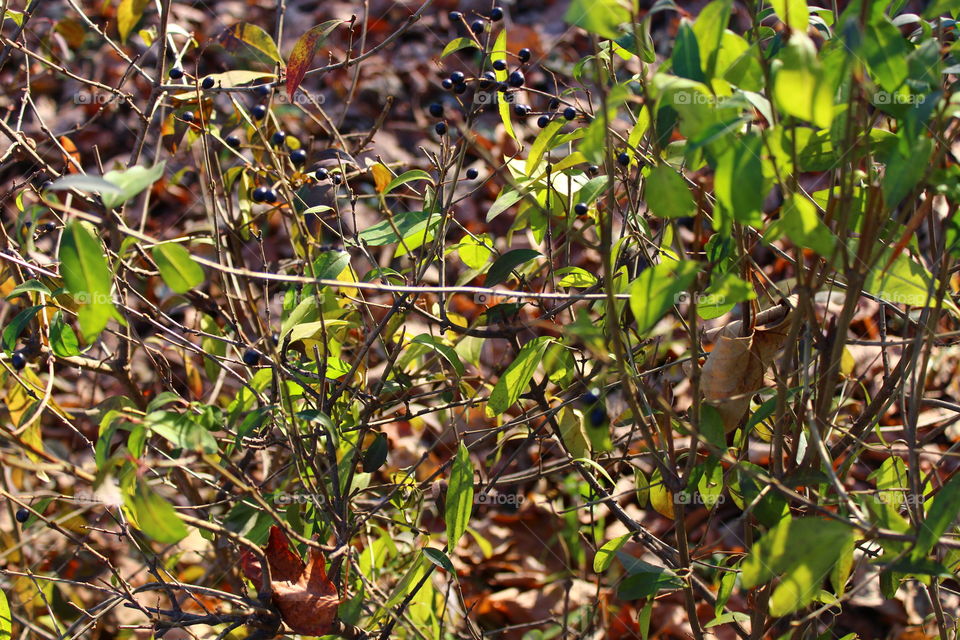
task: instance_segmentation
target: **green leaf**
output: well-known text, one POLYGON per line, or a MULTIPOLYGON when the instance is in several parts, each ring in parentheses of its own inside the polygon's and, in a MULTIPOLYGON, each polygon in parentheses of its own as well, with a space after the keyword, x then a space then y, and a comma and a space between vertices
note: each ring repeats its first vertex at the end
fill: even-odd
MULTIPOLYGON (((358 237, 369 246, 376 247, 397 243, 404 239, 424 230, 430 217, 430 213, 423 211, 409 211, 393 215, 393 225, 389 220, 385 220, 365 229, 359 233, 358 237)), ((433 215, 434 225, 439 221, 439 216, 433 215)))
POLYGON ((421 170, 410 170, 394 178, 387 184, 382 193, 385 196, 398 187, 413 181, 420 180, 425 180, 430 181, 432 178, 428 172, 421 170))
POLYGON ((772 616, 780 617, 798 610, 813 601, 820 591, 821 584, 841 555, 854 531, 843 522, 813 517, 783 520, 753 545, 748 556, 741 565, 741 581, 744 588, 749 589, 769 581, 775 577, 783 576, 770 598, 770 612, 772 616))
POLYGON ((164 243, 151 248, 151 253, 159 269, 162 278, 169 288, 177 293, 184 293, 197 287, 204 282, 205 276, 202 267, 191 257, 189 252, 179 244, 169 243, 164 243))
POLYGON ((428 334, 421 334, 412 340, 413 343, 421 344, 427 347, 448 361, 460 377, 465 374, 465 368, 455 350, 451 347, 442 343, 440 340, 428 334))
POLYGON ((525 167, 524 171, 527 176, 532 176, 539 166, 544 154, 549 148, 550 143, 566 123, 565 119, 557 118, 552 120, 537 136, 530 150, 525 163, 525 167))
POLYGON ((485 221, 489 222, 503 212, 520 200, 523 196, 522 192, 511 190, 505 190, 500 193, 487 213, 485 221))
POLYGON ((777 16, 794 31, 806 32, 809 24, 809 12, 806 0, 770 0, 773 8, 777 16))
POLYGON ((630 300, 630 307, 636 320, 638 333, 645 336, 656 324, 677 301, 677 296, 691 287, 699 270, 699 265, 692 261, 681 261, 679 262, 663 262, 645 270, 631 283, 630 300))
POLYGON ((823 257, 829 257, 833 252, 835 245, 835 239, 831 231, 821 220, 814 203, 799 193, 793 193, 787 198, 782 207, 780 219, 771 226, 770 231, 775 239, 781 229, 787 236, 797 246, 811 249, 823 257))
POLYGON ((73 330, 70 326, 63 322, 61 312, 57 312, 50 325, 49 334, 51 348, 55 355, 62 357, 70 357, 80 354, 79 342, 73 330))
POLYGON ((325 280, 335 279, 348 267, 350 260, 350 254, 345 251, 329 251, 321 254, 314 262, 314 278, 325 280))
POLYGON ((904 252, 900 253, 887 270, 883 270, 893 250, 887 249, 882 252, 877 264, 868 274, 864 284, 864 290, 887 302, 917 307, 932 306, 936 305, 936 283, 927 269, 913 260, 904 252))
POLYGON ((154 411, 146 416, 145 423, 151 431, 164 438, 176 448, 192 451, 201 451, 208 454, 212 454, 218 451, 217 442, 209 431, 201 425, 195 416, 191 414, 183 414, 171 411, 154 411))
POLYGON ((512 270, 522 264, 541 256, 540 252, 530 249, 517 249, 508 252, 499 257, 491 266, 488 272, 484 283, 486 287, 492 287, 503 282, 510 277, 512 270))
POLYGON ((630 538, 633 534, 627 533, 613 539, 605 543, 597 552, 594 558, 593 569, 595 573, 602 573, 609 567, 619 550, 630 538))
POLYGON ((616 0, 573 0, 565 16, 565 21, 570 24, 581 28, 600 37, 614 40, 622 35, 618 27, 622 24, 630 21, 630 11, 616 0))
POLYGON ((699 49, 695 34, 688 20, 682 18, 678 31, 671 59, 673 71, 677 76, 700 82, 706 82, 701 66, 699 49))
POLYGON ((4 329, 2 333, 2 342, 3 348, 8 354, 12 351, 16 345, 16 341, 37 312, 44 308, 41 304, 24 309, 17 314, 4 329))
POLYGON ((110 317, 116 317, 116 311, 111 298, 112 276, 99 241, 80 221, 73 221, 67 225, 62 235, 59 254, 60 262, 60 273, 63 278, 67 291, 73 295, 82 306, 78 310, 80 325, 84 338, 88 343, 93 341, 105 327, 110 317))
POLYGON ((773 91, 775 104, 783 112, 805 121, 811 122, 821 128, 829 128, 833 117, 833 95, 832 86, 827 82, 817 57, 816 47, 806 34, 795 31, 781 52, 779 57, 782 64, 776 72, 773 91))
POLYGON ((693 31, 697 40, 702 68, 707 78, 711 79, 715 76, 716 63, 723 35, 729 22, 732 6, 732 0, 715 0, 704 7, 700 12, 693 26, 693 31))
POLYGON ((271 36, 259 26, 249 23, 241 22, 228 29, 221 38, 229 50, 235 50, 237 42, 242 42, 259 51, 277 63, 282 64, 283 62, 276 44, 271 36))
POLYGON ((474 473, 468 450, 462 441, 460 443, 451 468, 445 504, 445 518, 447 538, 447 548, 453 550, 466 530, 472 512, 474 496, 474 473))
POLYGON ((121 194, 121 189, 112 183, 107 181, 100 177, 80 174, 62 176, 45 189, 51 191, 62 191, 74 189, 83 193, 104 193, 121 194))
POLYGON ((452 574, 456 574, 455 568, 447 555, 441 550, 430 547, 426 547, 422 550, 424 554, 430 562, 452 574))
POLYGON ((910 559, 914 561, 924 560, 960 512, 960 475, 954 475, 935 495, 917 534, 917 543, 910 555, 910 559))
POLYGON ((762 151, 762 141, 758 135, 748 135, 731 144, 726 152, 718 158, 715 176, 715 190, 717 199, 727 212, 732 214, 735 220, 746 225, 759 225, 762 221, 761 215, 764 196, 761 155, 762 151))
POLYGON ((563 267, 556 270, 555 275, 561 278, 557 286, 564 287, 590 287, 597 283, 597 279, 595 275, 580 267, 574 267, 563 267))
POLYGON ((51 296, 53 294, 48 287, 39 281, 34 279, 30 279, 15 287, 6 297, 7 301, 11 299, 29 292, 33 292, 40 293, 47 296, 51 296))
MULTIPOLYGON (((317 52, 322 46, 331 32, 344 21, 341 20, 329 20, 310 29, 298 39, 290 55, 287 65, 286 91, 289 98, 293 98, 317 52)), ((273 44, 272 39, 269 44, 273 44)))
POLYGON ((892 93, 896 91, 907 78, 909 73, 907 57, 911 49, 896 26, 885 17, 872 24, 863 31, 863 41, 861 51, 877 83, 886 91, 892 93))
POLYGON ((362 466, 364 473, 372 473, 380 469, 385 462, 388 454, 388 439, 385 433, 378 433, 374 440, 364 453, 362 466))
POLYGON ((665 218, 673 218, 686 217, 695 214, 697 209, 692 195, 683 177, 668 165, 660 165, 653 168, 647 177, 644 192, 644 198, 650 211, 657 216, 665 218))
MULTIPOLYGON (((508 96, 505 92, 497 91, 496 96, 498 111, 507 133, 513 139, 519 141, 513 127, 511 117, 511 107, 508 96)), ((504 27, 500 32, 497 37, 491 52, 490 60, 493 62, 500 60, 506 61, 507 31, 504 27)), ((507 70, 496 70, 495 72, 498 82, 504 81, 507 77, 507 70)))
POLYGON ((137 166, 127 169, 107 172, 103 177, 105 181, 115 186, 119 191, 106 191, 101 193, 101 199, 106 209, 112 209, 120 206, 140 193, 162 177, 165 166, 165 161, 150 168, 137 166))
POLYGON ((712 319, 718 317, 731 310, 735 304, 756 298, 756 294, 752 286, 732 272, 728 272, 717 276, 715 275, 714 280, 702 296, 698 299, 697 312, 702 319, 712 319))
POLYGON ((158 494, 144 481, 138 480, 134 493, 125 496, 125 505, 131 513, 136 527, 149 537, 163 544, 175 544, 187 536, 188 530, 177 514, 173 507, 158 494))
POLYGON ((460 37, 454 39, 445 46, 441 54, 441 59, 453 53, 466 48, 478 48, 478 45, 472 39, 464 37, 460 37))
POLYGON ((536 370, 540 364, 541 358, 546 348, 551 342, 551 338, 542 336, 532 340, 522 347, 517 356, 497 382, 488 400, 488 412, 495 416, 503 413, 517 401, 526 388, 536 370))
POLYGON ((485 266, 493 255, 492 247, 493 245, 486 236, 481 235, 476 238, 468 235, 464 237, 457 249, 460 258, 466 266, 471 269, 478 270, 485 266))

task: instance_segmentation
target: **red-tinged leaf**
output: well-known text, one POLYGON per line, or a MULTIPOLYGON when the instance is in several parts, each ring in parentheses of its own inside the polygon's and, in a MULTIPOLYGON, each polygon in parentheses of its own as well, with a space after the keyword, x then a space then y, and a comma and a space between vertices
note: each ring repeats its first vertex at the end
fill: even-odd
POLYGON ((297 581, 282 581, 273 583, 275 602, 285 623, 296 633, 319 636, 328 634, 336 617, 339 601, 339 597, 335 586, 326 576, 324 556, 318 551, 313 551, 311 564, 307 567, 297 581))
MULTIPOLYGON (((284 622, 295 632, 306 635, 326 635, 330 630, 336 617, 339 604, 339 596, 335 586, 326 575, 325 558, 321 552, 313 550, 311 554, 311 563, 307 566, 291 548, 289 539, 280 527, 273 526, 270 531, 269 540, 264 552, 270 566, 272 596, 284 622)), ((260 561, 251 552, 245 552, 241 558, 241 569, 244 575, 258 586, 262 579, 262 569, 260 561)))
POLYGON ((288 96, 292 99, 294 95, 316 54, 334 28, 341 24, 342 20, 330 20, 309 30, 296 42, 287 64, 286 88, 288 96))

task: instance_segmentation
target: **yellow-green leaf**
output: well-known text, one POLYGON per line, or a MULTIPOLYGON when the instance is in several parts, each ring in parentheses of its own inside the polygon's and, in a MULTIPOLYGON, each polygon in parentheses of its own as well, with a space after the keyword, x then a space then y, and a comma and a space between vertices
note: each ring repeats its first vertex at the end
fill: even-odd
POLYGON ((117 22, 121 43, 125 43, 127 38, 132 30, 141 19, 148 4, 147 0, 121 0, 117 10, 117 22))
POLYGON ((204 273, 202 268, 190 255, 188 251, 178 244, 166 243, 152 247, 151 253, 160 271, 161 276, 169 288, 177 293, 184 293, 199 286, 204 280, 204 273))

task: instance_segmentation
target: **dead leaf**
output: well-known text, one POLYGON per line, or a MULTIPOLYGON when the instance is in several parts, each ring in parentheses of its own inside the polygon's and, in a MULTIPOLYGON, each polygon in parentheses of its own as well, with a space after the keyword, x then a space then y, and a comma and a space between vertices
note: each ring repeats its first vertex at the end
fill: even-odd
POLYGON ((339 20, 330 20, 307 31, 296 43, 287 63, 287 70, 286 89, 288 97, 292 99, 297 89, 300 85, 314 57, 329 35, 343 21, 339 20))
MULTIPOLYGON (((703 367, 701 382, 701 389, 705 400, 719 410, 726 432, 734 430, 749 408, 752 396, 763 387, 766 372, 786 340, 794 307, 782 304, 758 314, 757 323, 752 333, 742 336, 743 321, 735 321, 715 332, 716 342, 703 367)), ((790 302, 795 306, 796 298, 791 298, 790 302)))
MULTIPOLYGON (((269 540, 264 552, 270 567, 272 598, 279 611, 284 622, 296 633, 319 636, 329 634, 336 616, 339 603, 339 597, 335 586, 326 576, 325 559, 321 551, 311 549, 311 562, 307 566, 291 548, 289 539, 280 527, 273 526, 270 531, 269 540)), ((241 559, 241 567, 245 576, 258 586, 262 581, 262 568, 259 560, 250 552, 246 552, 241 559)))

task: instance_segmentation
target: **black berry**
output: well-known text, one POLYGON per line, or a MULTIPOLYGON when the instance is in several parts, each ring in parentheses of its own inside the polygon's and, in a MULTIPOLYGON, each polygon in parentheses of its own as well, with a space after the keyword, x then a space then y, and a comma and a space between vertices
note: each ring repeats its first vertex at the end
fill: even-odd
POLYGON ((52 222, 48 222, 41 225, 38 229, 42 232, 50 232, 55 231, 57 227, 56 223, 52 222))
POLYGON ((181 116, 182 120, 188 123, 192 123, 194 121, 195 117, 193 113, 188 111, 189 112, 184 112, 181 116))
POLYGON ((337 173, 332 175, 332 179, 333 183, 337 185, 341 184, 343 180, 343 176, 341 174, 337 173))
POLYGON ((495 22, 501 20, 504 15, 502 8, 498 7, 494 7, 490 13, 490 19, 495 22))
POLYGON ((181 79, 184 74, 182 68, 178 67, 174 67, 169 70, 169 77, 174 80, 181 79))
POLYGON ((265 189, 264 201, 268 203, 273 203, 277 201, 278 195, 276 191, 271 188, 265 189))
POLYGON ((430 114, 434 117, 438 118, 443 116, 443 105, 440 103, 431 103, 428 108, 430 114))
POLYGON ((589 412, 589 420, 592 427, 598 427, 607 422, 608 417, 605 408, 601 406, 596 406, 589 412))
POLYGON ((451 73, 449 77, 450 81, 454 84, 461 84, 465 82, 465 76, 461 71, 456 71, 451 73))
POLYGON ((26 359, 21 351, 15 351, 11 357, 11 363, 15 370, 21 370, 25 367, 26 363, 26 359))
POLYGON ((582 216, 587 214, 588 210, 588 206, 584 203, 577 203, 574 208, 574 213, 578 216, 582 216))
POLYGON ((485 89, 489 88, 492 84, 496 82, 496 75, 492 72, 488 71, 483 73, 479 80, 479 86, 481 89, 485 89))
POLYGON ((316 170, 315 174, 315 178, 319 181, 325 180, 329 178, 329 172, 325 169, 321 168, 316 170))
POLYGON ((206 90, 211 89, 214 87, 215 82, 213 78, 208 76, 208 77, 204 78, 201 84, 201 88, 206 90))
POLYGON ((542 115, 538 118, 537 123, 540 128, 544 128, 548 126, 551 120, 549 116, 546 115, 542 115))
POLYGON ((233 148, 238 148, 241 144, 240 138, 234 135, 229 135, 224 139, 227 145, 233 148))
POLYGON ((17 521, 22 524, 26 522, 29 519, 30 513, 27 509, 22 508, 17 511, 15 516, 17 521))
POLYGON ((442 135, 446 134, 448 129, 446 123, 441 122, 436 124, 435 130, 438 135, 442 135))
POLYGON ((597 165, 590 165, 588 168, 588 172, 592 175, 596 176, 599 172, 599 166, 597 165))
POLYGON ((451 11, 449 14, 449 18, 451 22, 460 22, 463 17, 461 12, 457 11, 451 11))
POLYGON ((563 114, 564 118, 569 121, 575 119, 577 115, 576 109, 572 107, 568 107, 564 109, 563 114))
POLYGON ((517 70, 517 71, 512 72, 508 78, 508 83, 511 87, 518 88, 523 86, 525 81, 524 75, 521 71, 517 70))
POLYGON ((453 88, 454 84, 449 78, 445 78, 447 79, 442 80, 441 85, 445 90, 449 90, 453 88))
POLYGON ((253 202, 265 202, 267 193, 267 188, 263 187, 258 187, 253 190, 251 195, 253 202))
POLYGON ((594 390, 590 390, 583 394, 580 398, 581 402, 586 405, 591 405, 595 403, 599 400, 599 394, 594 390))
POLYGON ((531 58, 531 50, 528 48, 523 48, 519 50, 518 55, 520 62, 524 63, 528 62, 531 58))
POLYGON ((479 34, 483 32, 485 25, 484 20, 476 20, 471 23, 470 28, 475 34, 479 34))
POLYGON ((290 155, 291 162, 296 165, 301 165, 305 163, 307 156, 306 151, 302 149, 298 149, 291 152, 290 155))
POLYGON ((475 180, 479 174, 477 169, 473 168, 468 168, 465 175, 468 180, 475 180))
POLYGON ((256 105, 252 108, 251 113, 254 118, 258 120, 263 119, 267 113, 267 109, 265 105, 256 105))
POLYGON ((515 104, 513 108, 514 114, 518 117, 522 118, 527 116, 531 109, 528 105, 522 104, 515 104))
POLYGON ((465 83, 454 84, 453 91, 456 94, 461 94, 465 93, 468 87, 465 83))
POLYGON ((255 91, 256 95, 263 97, 269 96, 271 89, 271 84, 262 84, 255 87, 255 91))
POLYGON ((286 138, 286 134, 281 131, 277 131, 272 134, 271 141, 273 144, 278 146, 284 144, 286 138))
POLYGON ((493 61, 492 65, 495 70, 501 71, 506 70, 507 66, 506 60, 501 59, 493 61))
POLYGON ((251 367, 255 366, 259 363, 260 359, 260 354, 256 351, 252 349, 247 349, 243 354, 243 360, 244 364, 251 367))
POLYGON ((507 82, 499 82, 497 85, 497 91, 500 92, 506 92, 508 91, 510 87, 507 82))
POLYGON ((624 166, 628 166, 631 161, 631 157, 627 152, 623 152, 618 155, 617 161, 620 165, 624 166))
POLYGON ((551 98, 548 104, 548 109, 550 110, 554 110, 558 109, 560 104, 560 100, 557 98, 551 98))

